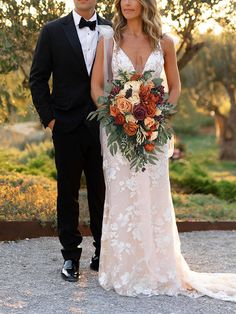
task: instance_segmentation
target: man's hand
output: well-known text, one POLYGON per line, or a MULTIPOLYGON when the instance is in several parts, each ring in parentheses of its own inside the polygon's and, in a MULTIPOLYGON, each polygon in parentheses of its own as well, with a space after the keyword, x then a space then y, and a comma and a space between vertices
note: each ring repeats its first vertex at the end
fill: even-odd
POLYGON ((52 120, 51 120, 49 124, 48 123, 48 127, 51 129, 52 132, 54 127, 55 121, 55 119, 54 119, 52 120))

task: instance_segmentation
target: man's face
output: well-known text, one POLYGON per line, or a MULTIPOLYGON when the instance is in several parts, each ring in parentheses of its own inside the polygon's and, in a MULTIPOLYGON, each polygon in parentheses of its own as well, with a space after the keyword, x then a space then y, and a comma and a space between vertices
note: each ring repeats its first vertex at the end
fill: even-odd
POLYGON ((95 10, 95 8, 97 1, 95 0, 74 0, 75 9, 78 11, 88 11, 95 10))

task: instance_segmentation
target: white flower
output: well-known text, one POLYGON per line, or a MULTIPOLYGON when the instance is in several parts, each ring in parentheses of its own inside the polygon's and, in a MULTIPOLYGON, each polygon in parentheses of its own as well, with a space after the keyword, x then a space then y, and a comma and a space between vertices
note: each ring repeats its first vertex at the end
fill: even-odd
POLYGON ((118 252, 121 253, 126 253, 130 254, 131 252, 131 244, 129 243, 127 243, 120 241, 118 245, 117 246, 118 252))
POLYGON ((140 228, 134 228, 132 231, 132 235, 134 240, 142 241, 141 240, 141 235, 140 228))
POLYGON ((107 25, 98 25, 98 30, 99 38, 102 37, 106 38, 107 39, 111 38, 112 36, 113 38, 114 32, 111 26, 107 25))
POLYGON ((131 88, 132 88, 133 92, 135 93, 139 93, 140 87, 142 83, 141 81, 129 81, 127 82, 126 82, 124 86, 124 90, 126 91, 131 88))
POLYGON ((152 132, 152 133, 149 140, 152 141, 156 139, 158 135, 158 132, 156 131, 154 132, 152 132))
POLYGON ((129 122, 136 123, 137 121, 134 117, 133 115, 129 114, 125 116, 125 119, 127 123, 129 122))
POLYGON ((121 91, 120 89, 119 95, 118 93, 117 97, 121 97, 126 95, 126 92, 123 88, 121 91))
POLYGON ((144 138, 146 138, 148 133, 145 131, 145 129, 140 126, 139 129, 142 134, 143 134, 144 138))
POLYGON ((111 230, 114 231, 118 231, 118 227, 117 223, 114 223, 110 225, 111 230))
POLYGON ((121 227, 125 226, 125 224, 126 226, 129 220, 129 216, 127 215, 123 215, 121 212, 117 219, 121 227))
POLYGON ((156 116, 157 116, 161 115, 162 111, 158 108, 156 110, 156 116))
POLYGON ((135 92, 131 95, 133 96, 129 98, 129 101, 134 105, 140 103, 140 98, 138 93, 136 92, 135 92))

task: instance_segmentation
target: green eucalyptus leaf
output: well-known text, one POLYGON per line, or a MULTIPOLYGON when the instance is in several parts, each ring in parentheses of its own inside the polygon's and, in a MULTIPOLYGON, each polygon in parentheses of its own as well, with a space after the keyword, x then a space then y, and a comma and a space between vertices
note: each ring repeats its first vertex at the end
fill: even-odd
POLYGON ((154 86, 160 86, 163 81, 163 79, 159 78, 155 78, 151 81, 156 85, 154 86))
POLYGON ((99 96, 97 101, 99 105, 101 105, 105 104, 109 101, 108 97, 104 96, 99 96))

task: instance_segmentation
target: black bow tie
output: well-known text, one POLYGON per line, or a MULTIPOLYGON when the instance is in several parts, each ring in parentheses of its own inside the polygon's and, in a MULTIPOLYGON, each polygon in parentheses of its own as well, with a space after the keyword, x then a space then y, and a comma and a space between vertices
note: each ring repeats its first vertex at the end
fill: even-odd
POLYGON ((96 20, 94 21, 86 21, 82 16, 79 24, 79 28, 87 27, 91 28, 89 29, 93 31, 96 29, 96 20))

